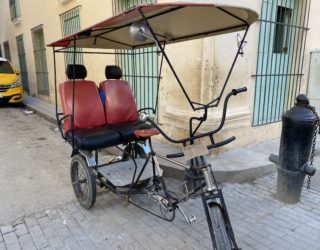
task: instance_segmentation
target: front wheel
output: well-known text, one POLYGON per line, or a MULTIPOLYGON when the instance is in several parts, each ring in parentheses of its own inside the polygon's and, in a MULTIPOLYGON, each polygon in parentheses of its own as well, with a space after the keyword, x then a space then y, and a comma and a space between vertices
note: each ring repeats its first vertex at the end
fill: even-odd
POLYGON ((94 204, 96 200, 96 180, 93 173, 92 168, 88 167, 87 163, 83 157, 79 155, 77 155, 72 158, 70 169, 72 186, 76 197, 81 206, 87 209, 91 208, 94 204))
POLYGON ((208 204, 209 213, 213 229, 214 237, 212 237, 212 240, 214 240, 216 244, 216 249, 219 250, 231 250, 232 248, 230 244, 229 238, 226 230, 225 221, 223 217, 221 209, 217 204, 213 202, 208 204))

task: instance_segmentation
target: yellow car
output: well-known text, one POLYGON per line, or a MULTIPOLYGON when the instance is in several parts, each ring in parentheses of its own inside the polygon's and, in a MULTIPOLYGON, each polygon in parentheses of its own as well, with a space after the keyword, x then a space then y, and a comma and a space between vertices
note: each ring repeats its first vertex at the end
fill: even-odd
POLYGON ((7 59, 0 57, 0 103, 7 103, 18 104, 22 103, 23 97, 23 89, 19 75, 19 72, 15 71, 12 67, 10 63, 7 59))

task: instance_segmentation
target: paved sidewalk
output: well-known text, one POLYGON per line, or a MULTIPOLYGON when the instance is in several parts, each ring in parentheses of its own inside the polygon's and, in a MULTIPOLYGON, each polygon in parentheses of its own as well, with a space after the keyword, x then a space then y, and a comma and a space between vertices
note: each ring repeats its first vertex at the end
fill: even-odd
MULTIPOLYGON (((196 214, 197 222, 191 225, 186 224, 178 212, 176 218, 173 222, 167 222, 155 217, 128 203, 125 199, 107 192, 102 192, 98 197, 96 204, 90 211, 84 209, 74 202, 25 217, 24 219, 10 225, 1 227, 0 240, 0 249, 118 249, 210 249, 210 240, 200 198, 192 199, 184 203, 183 207, 187 215, 196 214)), ((249 184, 224 184, 223 188, 226 201, 238 244, 243 250, 252 249, 272 249, 279 250, 284 249, 313 250, 320 249, 320 195, 317 191, 304 189, 300 203, 293 205, 285 205, 274 198, 276 178, 274 174, 259 179, 249 184)))

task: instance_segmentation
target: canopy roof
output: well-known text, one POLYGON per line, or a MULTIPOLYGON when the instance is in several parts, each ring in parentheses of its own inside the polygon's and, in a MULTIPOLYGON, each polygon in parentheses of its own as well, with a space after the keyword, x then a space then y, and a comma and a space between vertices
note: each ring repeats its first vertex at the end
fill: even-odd
POLYGON ((255 11, 245 8, 208 4, 182 3, 151 4, 138 5, 124 12, 81 31, 52 43, 47 46, 64 47, 73 47, 76 41, 76 47, 81 48, 114 49, 131 49, 135 48, 153 46, 154 42, 149 39, 145 41, 136 41, 131 38, 130 33, 130 26, 137 21, 143 20, 141 13, 145 15, 152 29, 155 33, 159 42, 173 43, 222 34, 243 30, 258 19, 258 15, 255 11))

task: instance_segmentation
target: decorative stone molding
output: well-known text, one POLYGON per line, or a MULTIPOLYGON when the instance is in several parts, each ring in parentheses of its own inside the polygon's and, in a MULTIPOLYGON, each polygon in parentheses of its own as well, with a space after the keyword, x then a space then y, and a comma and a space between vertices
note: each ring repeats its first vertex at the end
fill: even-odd
MULTIPOLYGON (((229 108, 227 112, 226 120, 225 125, 223 129, 224 131, 231 130, 239 128, 247 127, 251 125, 250 120, 250 110, 246 107, 239 107, 235 108, 229 108)), ((193 112, 189 112, 172 108, 167 107, 164 113, 164 118, 169 121, 170 126, 172 126, 183 129, 188 129, 189 123, 189 118, 192 116, 197 116, 197 114, 193 112)), ((222 114, 221 110, 216 112, 211 112, 208 114, 208 118, 206 122, 201 127, 200 131, 209 131, 216 127, 220 124, 222 114)))
POLYGON ((14 24, 15 25, 19 25, 21 22, 21 17, 14 17, 16 18, 12 19, 12 21, 14 24))
POLYGON ((60 3, 64 5, 72 1, 73 0, 58 0, 60 3))

